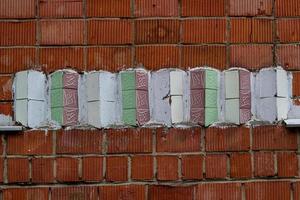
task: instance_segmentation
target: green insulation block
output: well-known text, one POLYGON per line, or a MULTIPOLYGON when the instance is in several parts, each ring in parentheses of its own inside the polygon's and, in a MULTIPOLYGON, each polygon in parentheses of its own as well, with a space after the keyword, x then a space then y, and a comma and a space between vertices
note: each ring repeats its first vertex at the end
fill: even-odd
POLYGON ((135 90, 136 86, 135 81, 136 83, 135 76, 135 71, 125 71, 127 72, 122 72, 121 75, 121 80, 122 88, 123 92, 125 90, 135 90))
POLYGON ((209 125, 213 124, 213 123, 218 121, 218 109, 216 108, 205 108, 205 126, 209 126, 209 125))
POLYGON ((123 121, 126 125, 135 126, 136 124, 136 109, 124 109, 123 112, 123 121))
POLYGON ((63 122, 63 107, 59 107, 55 108, 51 108, 51 119, 59 123, 60 124, 64 123, 63 122))
POLYGON ((206 71, 205 69, 205 88, 213 89, 217 89, 218 87, 218 75, 217 71, 207 69, 206 71))
POLYGON ((219 91, 212 89, 205 89, 205 107, 216 108, 217 106, 218 93, 217 92, 219 91))
POLYGON ((127 91, 122 91, 122 99, 123 109, 135 109, 136 107, 136 91, 134 90, 125 90, 127 91))
POLYGON ((50 91, 51 93, 51 105, 52 109, 54 107, 63 107, 63 89, 55 89, 50 91))
POLYGON ((53 73, 51 76, 51 89, 63 88, 63 72, 61 71, 60 71, 53 73))

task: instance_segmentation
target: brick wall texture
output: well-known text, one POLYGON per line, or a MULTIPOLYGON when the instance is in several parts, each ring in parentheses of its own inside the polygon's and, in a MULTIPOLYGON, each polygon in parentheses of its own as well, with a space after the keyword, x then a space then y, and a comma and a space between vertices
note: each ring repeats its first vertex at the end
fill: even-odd
MULTIPOLYGON (((7 115, 13 115, 12 73, 26 69, 37 69, 49 73, 62 68, 72 68, 78 71, 91 70, 101 70, 116 71, 130 67, 143 66, 150 71, 168 67, 186 68, 207 65, 221 70, 233 67, 242 67, 252 70, 279 65, 294 73, 293 88, 295 95, 299 95, 300 47, 300 4, 298 0, 55 0, 0 0, 0 112, 7 115)), ((11 200, 167 200, 300 200, 300 138, 298 129, 288 129, 279 125, 251 127, 170 129, 159 128, 153 129, 97 130, 35 130, 16 133, 0 133, 0 199, 11 200)))

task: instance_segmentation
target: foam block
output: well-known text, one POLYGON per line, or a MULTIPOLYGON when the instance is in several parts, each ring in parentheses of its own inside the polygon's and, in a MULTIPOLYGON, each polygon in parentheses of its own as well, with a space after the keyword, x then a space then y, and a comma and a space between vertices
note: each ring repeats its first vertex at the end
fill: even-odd
POLYGON ((289 102, 288 98, 276 98, 277 102, 277 120, 282 120, 287 119, 287 117, 289 110, 289 102))
POLYGON ((261 98, 274 97, 276 94, 276 71, 273 69, 264 69, 259 72, 257 76, 259 80, 258 79, 259 87, 259 97, 261 98))
POLYGON ((99 89, 100 81, 100 77, 99 72, 92 72, 87 74, 87 83, 86 81, 87 87, 87 101, 95 101, 100 100, 100 87, 99 89))
POLYGON ((51 74, 51 89, 54 89, 63 88, 63 71, 58 71, 51 74))
POLYGON ((204 89, 194 89, 196 90, 191 90, 190 96, 190 100, 191 108, 204 108, 205 104, 205 94, 204 89))
POLYGON ((244 90, 240 90, 240 108, 246 109, 250 109, 251 107, 251 92, 250 90, 246 90, 242 89, 244 90))
POLYGON ((63 79, 63 88, 76 89, 78 88, 78 81, 79 75, 76 73, 72 73, 66 72, 65 74, 64 72, 63 79))
POLYGON ((125 90, 127 91, 122 91, 122 101, 123 109, 135 109, 136 107, 136 91, 134 90, 125 90))
POLYGON ((125 72, 121 72, 121 80, 122 90, 135 90, 136 88, 135 75, 135 71, 123 71, 125 72))
POLYGON ((172 123, 181 123, 183 120, 183 97, 181 96, 172 96, 171 99, 171 113, 172 123))
POLYGON ((240 86, 240 90, 251 90, 251 80, 250 76, 252 74, 248 71, 243 70, 239 70, 239 78, 240 86))
POLYGON ((209 69, 206 69, 205 72, 205 88, 210 89, 218 89, 218 75, 217 71, 209 69))
POLYGON ((230 71, 226 71, 225 74, 225 97, 226 99, 239 98, 239 72, 236 70, 232 70, 230 71))
POLYGON ((208 126, 212 124, 217 121, 218 121, 218 109, 216 108, 205 108, 205 126, 208 126))
POLYGON ((139 90, 148 90, 148 74, 146 73, 142 73, 144 72, 137 71, 136 74, 136 89, 139 90))
POLYGON ((149 100, 148 91, 146 90, 147 91, 143 90, 137 90, 136 93, 136 108, 139 109, 145 109, 149 110, 149 100))
POLYGON ((286 71, 281 69, 277 69, 276 72, 276 77, 277 95, 279 97, 286 97, 286 99, 289 95, 288 94, 288 78, 287 73, 286 71))
POLYGON ((229 99, 225 100, 225 121, 228 122, 238 124, 240 123, 240 114, 239 99, 229 99))
POLYGON ((239 113, 240 117, 240 123, 243 124, 250 120, 251 118, 251 109, 242 109, 244 108, 240 109, 240 115, 239 113))
POLYGON ((205 83, 205 71, 201 69, 196 69, 198 70, 194 70, 190 71, 190 77, 191 75, 190 82, 190 86, 192 90, 195 89, 204 89, 205 83))
POLYGON ((218 96, 217 90, 207 89, 205 89, 205 108, 208 107, 213 108, 217 108, 217 104, 218 96))
POLYGON ((170 74, 170 95, 183 95, 183 78, 184 72, 182 71, 171 71, 170 74))
POLYGON ((191 108, 190 113, 190 119, 192 123, 195 123, 203 125, 204 124, 204 120, 205 110, 204 108, 191 108))
POLYGON ((136 109, 123 109, 123 122, 127 125, 136 126, 136 109))
POLYGON ((137 109, 136 114, 137 120, 140 125, 142 125, 146 123, 150 120, 150 113, 149 109, 137 109))
POLYGON ((265 98, 259 99, 257 103, 257 114, 258 118, 264 121, 273 122, 276 120, 277 116, 276 98, 274 97, 270 97, 272 98, 265 98))

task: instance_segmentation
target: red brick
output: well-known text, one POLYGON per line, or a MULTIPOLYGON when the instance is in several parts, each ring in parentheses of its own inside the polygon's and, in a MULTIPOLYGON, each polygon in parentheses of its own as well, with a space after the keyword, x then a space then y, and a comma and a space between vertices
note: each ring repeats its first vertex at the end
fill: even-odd
POLYGON ((0 22, 0 36, 1 34, 0 42, 0 46, 4 46, 23 45, 35 45, 36 41, 36 23, 33 21, 15 21, 3 22, 4 21, 0 22))
POLYGON ((103 186, 99 187, 99 199, 104 200, 144 200, 146 199, 145 194, 145 190, 146 190, 145 186, 141 185, 122 185, 120 186, 115 185, 111 186, 103 186))
POLYGON ((79 161, 77 158, 65 157, 58 157, 60 158, 56 158, 56 177, 57 181, 62 182, 74 182, 79 180, 79 161))
POLYGON ((247 153, 235 153, 230 156, 230 176, 233 178, 239 178, 237 179, 246 178, 251 178, 252 174, 252 173, 251 154, 247 153))
POLYGON ((8 135, 7 140, 7 154, 14 154, 33 155, 43 154, 48 155, 52 154, 52 132, 50 131, 48 132, 40 130, 36 130, 32 131, 27 131, 23 132, 20 134, 16 134, 8 135))
POLYGON ((84 157, 82 160, 82 179, 85 181, 102 181, 103 179, 103 158, 101 157, 84 157))
POLYGON ((231 19, 230 23, 231 27, 230 32, 230 42, 233 43, 269 43, 273 42, 273 40, 272 27, 273 23, 271 19, 256 19, 242 18, 238 18, 236 19, 231 19))
POLYGON ((293 185, 293 190, 294 188, 293 192, 294 191, 293 193, 294 199, 300 199, 300 182, 295 182, 293 185))
POLYGON ((65 154, 66 153, 70 154, 87 153, 101 153, 102 149, 101 147, 102 143, 102 132, 97 130, 72 130, 68 131, 64 130, 59 130, 57 133, 57 138, 56 142, 57 142, 56 152, 59 153, 65 154))
POLYGON ((202 16, 206 17, 213 16, 225 16, 225 12, 226 0, 213 0, 215 1, 207 0, 183 0, 182 3, 182 16, 202 16))
POLYGON ((280 42, 287 43, 295 42, 299 42, 300 38, 300 19, 278 19, 277 22, 277 36, 280 42))
POLYGON ((54 159, 52 158, 33 158, 32 161, 32 166, 31 170, 32 178, 32 182, 37 183, 50 183, 54 181, 54 159))
POLYGON ((275 167, 274 154, 271 152, 256 152, 254 155, 254 176, 257 177, 261 177, 274 176, 275 174, 275 167))
POLYGON ((175 156, 157 156, 157 179, 161 181, 164 181, 169 180, 169 181, 178 179, 178 158, 175 156))
POLYGON ((205 174, 207 179, 225 179, 227 176, 227 155, 225 154, 211 154, 213 155, 208 154, 205 158, 205 174))
POLYGON ((184 20, 182 23, 182 42, 185 43, 225 43, 226 41, 226 20, 224 19, 193 19, 191 20, 184 20))
POLYGON ((208 66, 216 68, 221 70, 225 69, 226 65, 226 47, 224 46, 184 46, 182 49, 182 67, 187 68, 191 67, 208 66))
POLYGON ((246 151, 250 149, 250 129, 245 127, 232 127, 228 128, 210 128, 206 129, 206 151, 246 151))
POLYGON ((276 16, 281 17, 285 17, 300 16, 300 9, 298 0, 276 0, 275 3, 275 12, 276 16))
POLYGON ((243 67, 249 69, 259 69, 264 67, 268 67, 273 65, 273 58, 272 45, 234 45, 230 47, 230 66, 233 67, 243 67))
POLYGON ((229 3, 229 12, 230 16, 270 16, 272 15, 272 11, 273 5, 272 7, 273 1, 274 0, 230 0, 229 3))
POLYGON ((140 46, 135 48, 135 53, 136 57, 135 58, 135 62, 137 65, 141 64, 149 70, 156 70, 167 67, 178 67, 179 65, 179 48, 176 46, 140 46))
POLYGON ((88 21, 88 43, 91 44, 131 44, 132 42, 132 22, 129 20, 121 20, 117 19, 119 20, 94 20, 88 21))
POLYGON ((191 152, 200 151, 201 149, 201 129, 198 128, 194 129, 182 129, 174 128, 167 130, 169 131, 164 131, 161 127, 161 129, 157 129, 156 138, 157 142, 156 146, 157 152, 191 152))
POLYGON ((122 157, 118 156, 120 157, 107 157, 106 160, 106 180, 109 181, 127 181, 128 177, 128 158, 124 156, 122 157))
POLYGON ((8 200, 48 200, 48 196, 49 190, 48 188, 10 188, 8 189, 4 189, 3 192, 3 199, 8 200))
POLYGON ((279 152, 277 155, 277 161, 278 167, 277 165, 278 175, 280 177, 293 177, 298 176, 298 159, 296 153, 290 152, 279 152))
POLYGON ((87 53, 87 70, 105 70, 113 72, 121 71, 122 69, 131 67, 132 65, 132 52, 130 47, 91 47, 93 48, 88 48, 87 53))
POLYGON ((76 70, 81 71, 85 70, 84 63, 84 55, 83 48, 75 47, 68 47, 66 48, 40 48, 39 51, 39 64, 43 66, 43 70, 48 72, 52 72, 66 67, 75 69, 76 70))
POLYGON ((292 96, 296 97, 297 95, 297 97, 300 96, 300 84, 299 86, 300 78, 300 72, 293 72, 292 75, 293 76, 292 83, 292 96))
POLYGON ((0 158, 0 182, 2 183, 4 179, 3 175, 4 165, 4 159, 2 158, 0 158))
POLYGON ((151 200, 193 200, 194 187, 192 186, 168 186, 153 185, 149 187, 148 195, 148 199, 151 200))
POLYGON ((184 156, 181 158, 182 164, 182 179, 185 180, 198 180, 203 179, 203 156, 199 155, 186 155, 188 156, 184 156))
POLYGON ((0 6, 0 18, 34 18, 35 16, 35 0, 2 0, 0 6))
POLYGON ((106 151, 109 153, 141 153, 152 152, 152 130, 147 128, 146 128, 138 130, 134 129, 123 129, 125 130, 117 129, 112 129, 108 130, 107 137, 108 150, 106 151))
POLYGON ((12 102, 0 102, 0 114, 3 114, 9 116, 13 116, 13 106, 12 102))
POLYGON ((0 100, 12 100, 12 76, 8 75, 0 75, 0 100))
POLYGON ((26 158, 8 158, 7 161, 7 178, 9 183, 20 182, 29 182, 29 160, 26 158))
POLYGON ((83 0, 64 0, 54 1, 44 0, 40 0, 39 3, 39 16, 43 18, 62 18, 79 17, 83 17, 83 0))
POLYGON ((170 19, 164 20, 160 19, 162 20, 137 20, 135 23, 135 43, 140 44, 145 44, 170 43, 178 43, 180 40, 180 25, 178 20, 174 20, 170 19))
POLYGON ((87 0, 86 4, 87 8, 87 16, 90 17, 130 17, 131 15, 131 1, 129 0, 108 1, 106 1, 108 0, 87 0))
POLYGON ((196 196, 195 200, 206 200, 210 199, 227 200, 238 200, 242 199, 241 184, 239 183, 207 183, 203 184, 199 184, 196 191, 196 196))
POLYGON ((259 199, 270 200, 288 200, 291 198, 290 195, 290 184, 291 183, 287 182, 271 181, 273 182, 255 182, 245 183, 245 189, 246 199, 249 200, 255 200, 259 199))
POLYGON ((136 0, 135 2, 134 9, 135 7, 134 12, 135 16, 142 17, 159 17, 174 16, 178 16, 178 6, 179 8, 178 1, 176 0, 136 0))
POLYGON ((131 162, 131 178, 135 180, 152 180, 154 177, 153 162, 153 158, 152 156, 136 155, 132 157, 131 162))
POLYGON ((284 127, 280 126, 259 126, 255 128, 253 128, 253 149, 256 150, 296 150, 297 148, 297 133, 290 129, 289 130, 284 127))
POLYGON ((78 187, 57 187, 51 188, 51 200, 56 200, 79 199, 77 200, 81 199, 98 200, 97 187, 93 187, 85 186, 87 187, 81 186, 78 187))
POLYGON ((36 54, 35 52, 35 48, 1 48, 0 51, 0 56, 1 60, 0 65, 0 73, 13 73, 27 69, 35 65, 36 64, 35 59, 36 54))
POLYGON ((47 21, 41 21, 40 24, 40 44, 45 45, 79 45, 84 43, 84 24, 82 20, 49 20, 47 21))
POLYGON ((287 70, 299 70, 300 68, 300 46, 298 45, 281 45, 277 47, 277 60, 278 64, 285 68, 287 70))

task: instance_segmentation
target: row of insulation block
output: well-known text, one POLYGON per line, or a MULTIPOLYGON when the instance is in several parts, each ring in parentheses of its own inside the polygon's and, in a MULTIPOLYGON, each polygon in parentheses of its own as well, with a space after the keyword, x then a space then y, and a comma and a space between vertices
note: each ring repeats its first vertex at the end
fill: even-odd
POLYGON ((33 128, 52 125, 53 123, 60 126, 90 125, 98 128, 122 125, 134 126, 153 125, 157 124, 169 126, 176 125, 201 125, 208 126, 217 122, 224 122, 238 124, 243 124, 252 119, 271 122, 278 120, 286 119, 288 114, 290 101, 289 86, 289 78, 287 72, 280 68, 272 68, 264 69, 255 74, 243 69, 235 68, 223 72, 210 68, 196 68, 188 71, 173 69, 165 69, 151 72, 141 69, 126 70, 119 73, 112 73, 104 71, 96 71, 80 74, 70 70, 59 70, 47 76, 41 72, 31 70, 18 72, 15 77, 14 85, 15 109, 15 120, 25 126, 33 128))

